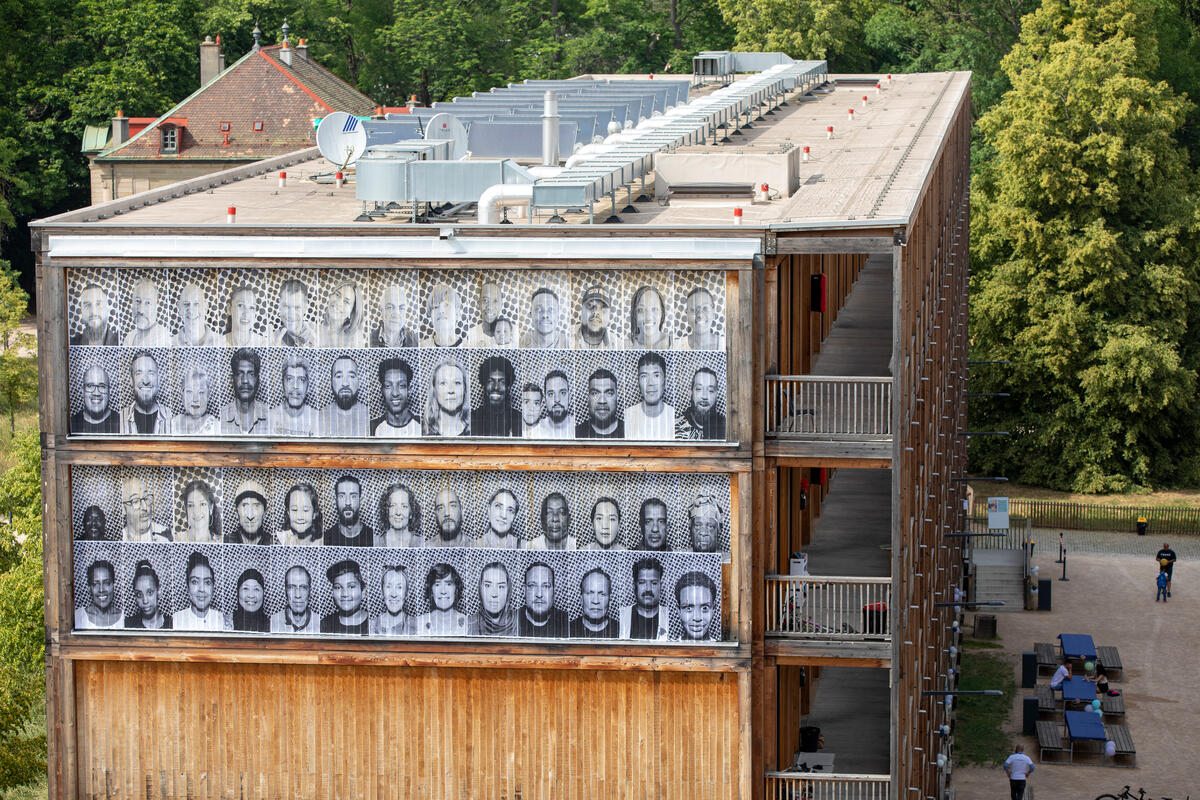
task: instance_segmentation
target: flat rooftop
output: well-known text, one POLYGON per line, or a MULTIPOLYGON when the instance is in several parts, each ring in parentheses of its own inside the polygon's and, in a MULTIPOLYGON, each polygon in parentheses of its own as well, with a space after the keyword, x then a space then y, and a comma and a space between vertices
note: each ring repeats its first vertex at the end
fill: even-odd
MULTIPOLYGON (((795 188, 772 186, 772 199, 752 201, 744 196, 699 196, 672 183, 669 194, 634 203, 637 212, 625 212, 626 190, 617 189, 616 206, 623 225, 676 228, 730 226, 735 206, 743 209, 742 226, 865 227, 906 222, 944 144, 955 113, 969 93, 970 72, 884 75, 831 75, 826 83, 787 94, 784 105, 717 143, 687 145, 673 150, 671 156, 702 180, 705 173, 745 174, 744 184, 757 183, 756 156, 776 165, 787 159, 795 188)), ((352 181, 339 188, 332 181, 334 167, 313 149, 129 197, 43 220, 47 223, 146 226, 226 225, 228 207, 236 207, 236 226, 365 227, 376 229, 411 226, 407 202, 371 222, 354 222, 363 210, 352 181), (287 186, 279 186, 278 170, 286 167, 287 186)), ((475 225, 476 218, 472 207, 438 224, 475 225)), ((607 197, 595 207, 594 223, 602 223, 613 210, 607 197)), ((589 225, 588 213, 565 213, 568 224, 589 225)), ((531 224, 545 225, 553 210, 536 208, 531 224)), ((646 176, 646 192, 652 195, 657 173, 646 176)), ((637 178, 630 184, 634 199, 643 190, 637 178)), ((529 226, 530 218, 509 215, 516 224, 529 226)), ((654 168, 668 169, 660 155, 654 168)))

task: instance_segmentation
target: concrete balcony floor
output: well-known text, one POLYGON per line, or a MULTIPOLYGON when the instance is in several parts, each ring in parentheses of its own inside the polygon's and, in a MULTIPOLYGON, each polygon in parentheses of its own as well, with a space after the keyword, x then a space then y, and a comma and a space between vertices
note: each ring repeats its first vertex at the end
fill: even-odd
POLYGON ((830 490, 822 506, 821 515, 815 526, 812 540, 805 550, 809 557, 809 573, 818 576, 885 577, 891 575, 891 514, 892 498, 891 471, 874 469, 840 469, 831 478, 830 490))

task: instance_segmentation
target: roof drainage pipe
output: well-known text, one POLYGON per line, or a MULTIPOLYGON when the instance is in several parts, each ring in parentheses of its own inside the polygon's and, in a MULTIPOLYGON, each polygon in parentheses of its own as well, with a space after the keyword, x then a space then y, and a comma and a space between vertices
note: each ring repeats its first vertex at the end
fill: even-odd
POLYGON ((531 206, 533 191, 533 184, 496 184, 484 190, 479 197, 477 220, 479 225, 490 225, 499 223, 498 216, 501 208, 513 206, 531 206))

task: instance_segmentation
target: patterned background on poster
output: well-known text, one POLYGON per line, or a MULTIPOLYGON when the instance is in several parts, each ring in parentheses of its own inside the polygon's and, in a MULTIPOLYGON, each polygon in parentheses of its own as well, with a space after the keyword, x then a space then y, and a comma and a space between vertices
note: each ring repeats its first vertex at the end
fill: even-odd
POLYGON ((694 289, 703 288, 709 292, 714 302, 714 328, 720 339, 720 347, 723 352, 725 346, 726 324, 726 278, 725 273, 711 270, 696 271, 690 270, 673 271, 674 291, 674 317, 677 322, 675 329, 677 338, 674 343, 677 348, 682 348, 686 343, 686 338, 692 331, 691 321, 686 310, 687 297, 694 289))
POLYGON ((97 559, 108 559, 117 570, 114 600, 124 616, 135 613, 130 586, 138 559, 149 559, 160 577, 160 608, 173 615, 188 606, 186 566, 193 552, 203 553, 213 568, 215 583, 213 604, 222 615, 231 616, 237 607, 238 580, 247 569, 257 569, 265 579, 263 611, 270 616, 284 608, 284 577, 293 566, 303 566, 312 577, 310 607, 318 619, 337 612, 327 572, 334 563, 349 559, 357 564, 364 581, 364 605, 372 619, 383 610, 381 579, 385 565, 404 566, 409 581, 404 609, 415 617, 430 611, 426 580, 434 564, 450 564, 462 579, 463 589, 456 608, 468 617, 480 611, 479 583, 484 566, 496 561, 505 565, 510 578, 508 605, 517 613, 524 604, 524 576, 531 563, 548 563, 555 575, 554 605, 573 620, 581 614, 580 582, 587 572, 599 567, 611 578, 609 616, 616 620, 620 608, 635 603, 632 566, 646 555, 657 559, 663 567, 661 605, 668 612, 673 639, 681 634, 674 592, 676 583, 687 571, 702 571, 718 586, 712 631, 720 631, 720 557, 713 554, 617 552, 548 552, 451 548, 445 549, 337 548, 270 548, 223 545, 77 542, 74 549, 75 565, 76 608, 86 605, 90 597, 86 576, 87 566, 97 559))

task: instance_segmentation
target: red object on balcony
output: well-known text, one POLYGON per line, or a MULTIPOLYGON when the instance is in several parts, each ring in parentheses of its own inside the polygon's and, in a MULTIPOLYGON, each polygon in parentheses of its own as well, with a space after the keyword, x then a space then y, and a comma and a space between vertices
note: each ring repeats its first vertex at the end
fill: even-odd
POLYGON ((816 470, 816 481, 823 487, 827 486, 828 476, 828 469, 824 467, 818 467, 816 470))
POLYGON ((826 275, 823 273, 810 276, 810 311, 825 313, 827 306, 827 298, 826 275))

